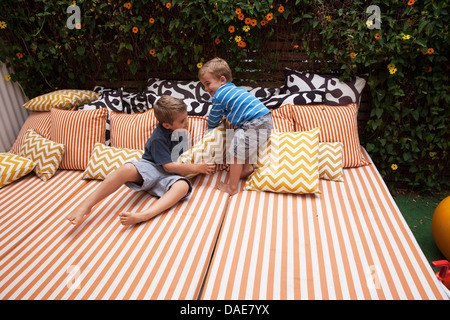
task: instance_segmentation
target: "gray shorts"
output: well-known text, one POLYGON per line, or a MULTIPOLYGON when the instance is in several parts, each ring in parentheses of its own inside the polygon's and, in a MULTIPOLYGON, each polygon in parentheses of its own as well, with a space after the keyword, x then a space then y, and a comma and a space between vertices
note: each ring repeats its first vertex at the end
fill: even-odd
POLYGON ((227 163, 232 163, 230 156, 232 156, 238 160, 238 163, 243 163, 248 159, 247 163, 254 164, 256 163, 259 148, 267 142, 273 127, 273 121, 271 113, 265 115, 250 121, 246 122, 239 128, 234 131, 234 136, 232 137, 227 136, 227 154, 227 163))
POLYGON ((141 158, 140 160, 131 162, 136 168, 143 180, 142 186, 133 182, 129 182, 125 183, 126 186, 135 191, 145 191, 154 196, 160 197, 166 193, 170 188, 173 184, 179 180, 185 180, 189 186, 189 190, 187 194, 183 199, 189 198, 192 190, 192 186, 189 180, 184 177, 175 174, 171 174, 164 171, 162 167, 155 164, 147 160, 141 158))

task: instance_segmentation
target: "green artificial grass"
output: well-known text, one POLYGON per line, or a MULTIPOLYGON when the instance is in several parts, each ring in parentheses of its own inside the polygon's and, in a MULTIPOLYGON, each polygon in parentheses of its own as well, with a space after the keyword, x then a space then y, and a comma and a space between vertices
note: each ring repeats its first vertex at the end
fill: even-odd
MULTIPOLYGON (((447 260, 439 250, 434 241, 431 227, 433 214, 436 207, 447 195, 431 196, 409 195, 395 195, 394 199, 423 252, 431 266, 431 261, 442 260, 447 260)), ((432 268, 437 272, 440 268, 432 268)))

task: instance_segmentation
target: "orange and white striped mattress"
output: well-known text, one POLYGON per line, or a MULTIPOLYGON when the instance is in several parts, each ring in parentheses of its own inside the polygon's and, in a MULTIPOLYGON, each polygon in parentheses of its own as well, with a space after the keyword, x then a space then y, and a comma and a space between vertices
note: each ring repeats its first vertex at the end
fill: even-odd
POLYGON ((345 182, 320 181, 321 195, 297 195, 244 191, 231 198, 202 293, 202 299, 358 299, 448 299, 396 205, 375 166, 371 165, 344 170, 345 182))
POLYGON ((90 215, 86 216, 81 225, 75 228, 66 220, 66 216, 98 185, 98 181, 81 180, 81 171, 59 170, 53 178, 44 183, 33 174, 0 190, 0 299, 182 299, 193 299, 198 298, 229 196, 215 189, 215 184, 226 172, 220 172, 212 176, 198 176, 193 181, 193 192, 189 200, 183 201, 165 213, 145 223, 129 227, 121 226, 118 217, 118 212, 130 210, 141 210, 151 205, 155 199, 144 192, 135 192, 124 186, 96 206, 90 215))

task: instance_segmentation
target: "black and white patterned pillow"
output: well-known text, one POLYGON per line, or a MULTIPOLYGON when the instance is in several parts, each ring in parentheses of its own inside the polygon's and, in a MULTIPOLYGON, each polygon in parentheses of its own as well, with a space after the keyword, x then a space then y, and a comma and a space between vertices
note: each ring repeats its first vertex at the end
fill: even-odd
POLYGON ((360 103, 361 95, 366 83, 366 79, 359 77, 355 77, 349 81, 340 81, 339 77, 330 75, 321 75, 297 71, 286 68, 285 71, 286 82, 285 84, 287 93, 293 93, 297 92, 318 90, 325 93, 325 97, 323 103, 329 105, 346 105, 350 103, 360 103))
POLYGON ((301 105, 322 104, 324 99, 325 93, 318 91, 310 91, 306 92, 300 92, 296 93, 275 95, 271 97, 264 99, 260 99, 268 109, 275 109, 280 107, 286 104, 301 105))
POLYGON ((163 80, 156 78, 149 78, 147 84, 145 92, 155 94, 159 96, 165 95, 169 95, 176 98, 183 99, 191 99, 196 100, 200 102, 204 102, 211 101, 211 97, 208 92, 205 91, 200 81, 180 80, 163 80))

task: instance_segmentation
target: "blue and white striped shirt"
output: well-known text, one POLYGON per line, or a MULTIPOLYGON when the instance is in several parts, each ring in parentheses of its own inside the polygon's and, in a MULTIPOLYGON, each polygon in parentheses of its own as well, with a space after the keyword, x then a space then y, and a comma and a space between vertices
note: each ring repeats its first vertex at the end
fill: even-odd
POLYGON ((243 123, 260 117, 270 112, 270 111, 261 101, 244 89, 237 87, 232 82, 228 82, 224 84, 217 90, 212 99, 213 105, 210 111, 207 122, 208 130, 215 128, 222 120, 224 116, 225 116, 229 123, 234 126, 240 127, 243 123))

